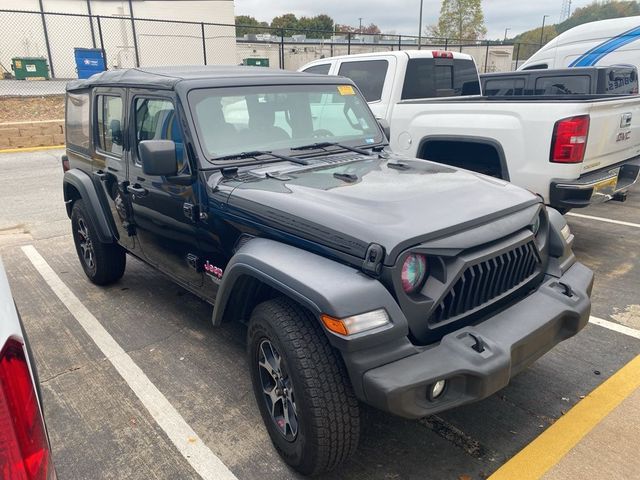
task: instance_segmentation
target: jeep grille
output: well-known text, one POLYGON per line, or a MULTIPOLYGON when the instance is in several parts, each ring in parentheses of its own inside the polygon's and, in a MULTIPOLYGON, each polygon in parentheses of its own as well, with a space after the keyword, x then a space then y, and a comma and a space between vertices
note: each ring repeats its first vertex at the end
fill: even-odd
POLYGON ((457 317, 490 303, 495 299, 513 291, 535 277, 538 272, 541 260, 533 240, 494 257, 466 267, 458 279, 452 286, 434 310, 429 322, 433 325, 452 318, 457 317))

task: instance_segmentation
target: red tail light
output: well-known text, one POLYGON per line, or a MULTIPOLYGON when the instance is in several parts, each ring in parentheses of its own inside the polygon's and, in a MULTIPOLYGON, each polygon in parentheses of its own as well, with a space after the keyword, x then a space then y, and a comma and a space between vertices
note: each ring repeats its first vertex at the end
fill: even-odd
POLYGON ((453 59, 453 53, 449 51, 432 51, 432 54, 433 58, 446 58, 453 59))
POLYGON ((559 120, 555 125, 552 140, 550 161, 560 163, 579 163, 583 161, 587 142, 590 120, 589 115, 583 115, 559 120))
POLYGON ((62 164, 63 172, 67 172, 70 168, 69 160, 67 155, 63 155, 61 159, 62 160, 62 164))
POLYGON ((22 344, 11 338, 4 346, 0 355, 0 477, 4 480, 42 480, 54 477, 46 434, 36 394, 22 344))

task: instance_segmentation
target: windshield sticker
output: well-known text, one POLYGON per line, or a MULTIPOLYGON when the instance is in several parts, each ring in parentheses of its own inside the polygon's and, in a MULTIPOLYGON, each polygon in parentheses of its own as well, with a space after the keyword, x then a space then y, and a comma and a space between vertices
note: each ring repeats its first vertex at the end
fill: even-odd
POLYGON ((371 144, 375 143, 375 140, 372 138, 369 138, 365 139, 365 141, 367 144, 371 144))
POLYGON ((350 96, 355 95, 355 91, 352 85, 341 85, 337 87, 338 91, 341 96, 350 96))

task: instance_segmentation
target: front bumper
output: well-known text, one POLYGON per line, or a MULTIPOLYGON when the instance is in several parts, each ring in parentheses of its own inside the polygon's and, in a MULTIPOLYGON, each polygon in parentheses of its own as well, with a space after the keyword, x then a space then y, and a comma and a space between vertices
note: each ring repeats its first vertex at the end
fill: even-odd
POLYGON ((610 200, 617 194, 625 192, 638 181, 640 174, 640 158, 635 158, 626 162, 580 176, 577 180, 570 180, 566 181, 560 179, 552 181, 550 189, 550 203, 552 207, 565 209, 585 207, 594 203, 599 203, 610 200))
POLYGON ((475 326, 464 327, 443 337, 439 344, 427 348, 421 352, 367 371, 363 378, 364 400, 375 407, 407 418, 418 418, 482 399, 505 387, 513 376, 525 368, 561 341, 573 336, 587 324, 591 308, 590 295, 593 282, 593 272, 577 262, 560 279, 548 276, 535 292, 517 303, 475 326), (446 391, 435 400, 429 400, 428 387, 441 379, 447 379, 446 391), (475 342, 471 334, 483 341, 485 350, 480 353, 472 348, 475 342))

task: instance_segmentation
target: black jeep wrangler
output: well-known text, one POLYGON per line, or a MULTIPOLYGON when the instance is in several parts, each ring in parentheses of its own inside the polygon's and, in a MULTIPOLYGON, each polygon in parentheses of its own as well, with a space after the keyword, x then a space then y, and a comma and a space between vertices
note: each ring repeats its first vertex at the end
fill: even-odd
POLYGON ((245 67, 189 68, 112 70, 68 85, 66 100, 67 153, 63 158, 64 196, 78 255, 88 279, 101 286, 119 280, 125 270, 126 252, 165 273, 177 283, 213 305, 213 325, 235 320, 247 324, 249 364, 256 399, 273 443, 286 462, 302 473, 311 474, 334 468, 355 451, 359 437, 359 401, 404 417, 417 418, 485 398, 508 384, 509 379, 561 341, 577 333, 588 322, 593 273, 575 259, 571 249, 573 237, 563 217, 531 193, 497 179, 435 163, 398 156, 387 149, 386 135, 352 81, 342 78, 245 67))

